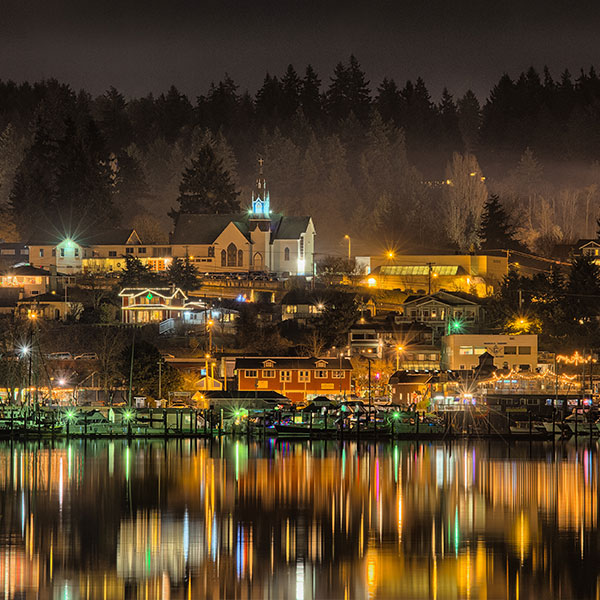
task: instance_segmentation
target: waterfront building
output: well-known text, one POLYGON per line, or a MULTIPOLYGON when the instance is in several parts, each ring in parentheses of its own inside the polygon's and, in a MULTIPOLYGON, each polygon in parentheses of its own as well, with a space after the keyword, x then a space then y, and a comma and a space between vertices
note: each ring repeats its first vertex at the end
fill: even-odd
POLYGON ((441 354, 441 365, 444 370, 470 370, 478 367, 480 356, 487 352, 493 357, 493 361, 496 368, 511 369, 517 371, 535 371, 537 367, 538 353, 538 336, 533 334, 527 335, 473 334, 453 334, 442 337, 441 354))
POLYGON ((235 364, 239 391, 272 391, 277 392, 296 402, 309 400, 316 396, 341 397, 349 395, 351 391, 352 363, 346 358, 282 357, 252 357, 250 358, 237 358, 235 364))

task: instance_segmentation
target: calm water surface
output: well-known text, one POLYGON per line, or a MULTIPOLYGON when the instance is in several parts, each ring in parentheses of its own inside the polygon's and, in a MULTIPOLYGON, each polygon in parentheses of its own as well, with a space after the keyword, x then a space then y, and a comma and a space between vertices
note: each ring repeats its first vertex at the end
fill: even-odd
POLYGON ((304 443, 175 441, 171 442, 81 441, 0 445, 0 598, 112 599, 225 598, 298 599, 327 598, 597 598, 599 589, 600 539, 598 528, 598 456, 595 446, 484 443, 304 443))

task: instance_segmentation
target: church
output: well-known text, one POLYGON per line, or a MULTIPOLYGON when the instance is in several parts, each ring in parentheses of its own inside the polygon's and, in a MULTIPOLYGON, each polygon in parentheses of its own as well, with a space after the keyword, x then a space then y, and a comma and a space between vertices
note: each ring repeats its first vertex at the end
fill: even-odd
POLYGON ((263 170, 262 158, 259 162, 259 172, 251 198, 251 207, 248 212, 233 214, 180 214, 171 237, 171 256, 188 256, 201 273, 216 272, 263 272, 274 273, 280 276, 314 276, 315 227, 310 216, 286 216, 271 212, 269 192, 263 170))

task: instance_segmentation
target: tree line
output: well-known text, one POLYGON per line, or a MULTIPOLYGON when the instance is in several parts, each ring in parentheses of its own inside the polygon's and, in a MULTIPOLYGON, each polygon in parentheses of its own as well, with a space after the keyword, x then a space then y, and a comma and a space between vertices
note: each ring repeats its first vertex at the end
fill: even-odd
POLYGON ((174 86, 164 93, 129 99, 113 87, 98 97, 51 79, 33 83, 0 82, 0 237, 26 239, 58 232, 86 234, 103 224, 135 226, 147 242, 164 242, 172 222, 164 217, 188 211, 180 200, 205 192, 210 173, 226 173, 226 179, 212 178, 228 192, 232 208, 248 205, 258 155, 264 158, 274 209, 289 214, 313 214, 320 236, 330 239, 332 248, 343 232, 369 243, 411 247, 435 244, 465 250, 479 248, 486 240, 480 235, 486 200, 495 193, 510 218, 519 243, 533 251, 549 254, 553 244, 591 235, 599 204, 600 167, 595 160, 600 81, 593 67, 574 78, 566 70, 556 81, 546 68, 541 76, 533 67, 513 78, 504 73, 483 104, 470 89, 456 98, 446 88, 436 103, 421 78, 398 85, 391 77, 372 85, 355 56, 338 64, 328 78, 323 78, 309 65, 299 72, 290 64, 283 74, 267 74, 255 95, 243 90, 228 75, 195 98, 189 98, 174 86), (209 168, 206 149, 212 150, 217 164, 209 168), (181 188, 186 172, 188 188, 181 188))

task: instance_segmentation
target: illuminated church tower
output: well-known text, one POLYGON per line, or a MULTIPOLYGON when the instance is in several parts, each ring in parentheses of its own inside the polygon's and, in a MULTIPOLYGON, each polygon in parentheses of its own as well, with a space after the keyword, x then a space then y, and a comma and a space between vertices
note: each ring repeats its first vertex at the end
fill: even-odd
POLYGON ((262 218, 270 218, 270 197, 263 171, 263 161, 262 157, 259 161, 259 172, 255 188, 252 193, 252 213, 253 217, 262 218))
POLYGON ((269 271, 271 268, 271 231, 270 198, 265 177, 263 171, 263 158, 259 159, 259 171, 255 187, 252 193, 252 204, 249 222, 251 238, 253 247, 252 266, 254 270, 262 270, 269 271))

